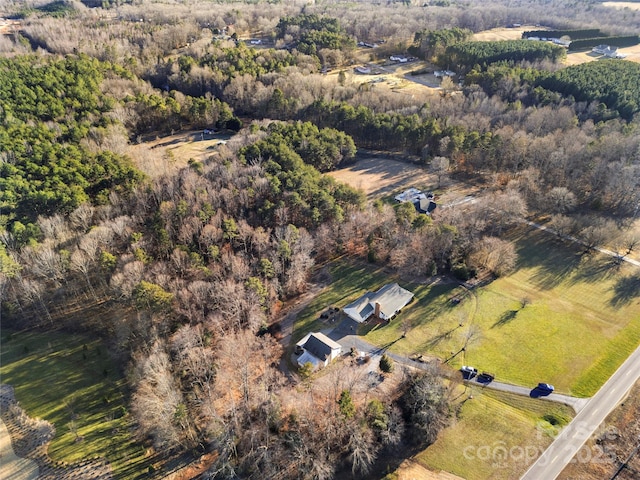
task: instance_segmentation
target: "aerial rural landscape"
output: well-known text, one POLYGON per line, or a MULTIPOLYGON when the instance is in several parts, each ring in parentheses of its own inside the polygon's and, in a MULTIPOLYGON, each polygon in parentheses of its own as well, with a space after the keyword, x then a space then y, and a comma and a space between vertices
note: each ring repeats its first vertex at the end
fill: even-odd
POLYGON ((6 0, 0 3, 0 479, 475 480, 624 480, 640 478, 640 1, 556 0, 357 0, 353 2, 278 0, 6 0))

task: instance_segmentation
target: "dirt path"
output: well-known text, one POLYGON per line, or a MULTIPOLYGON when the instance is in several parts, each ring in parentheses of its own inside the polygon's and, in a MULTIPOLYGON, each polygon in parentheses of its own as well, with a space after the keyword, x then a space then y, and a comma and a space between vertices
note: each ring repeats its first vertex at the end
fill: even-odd
POLYGON ((287 311, 283 315, 279 321, 281 335, 280 344, 286 349, 290 342, 293 332, 293 326, 298 315, 328 284, 331 278, 325 265, 315 276, 315 280, 307 291, 296 299, 294 303, 288 306, 287 311))
POLYGON ((45 420, 32 418, 27 415, 17 403, 12 386, 5 384, 0 384, 0 418, 3 429, 0 433, 0 480, 30 480, 36 478, 40 480, 112 480, 113 476, 110 465, 104 460, 98 459, 91 459, 72 464, 64 462, 55 462, 50 459, 47 452, 49 443, 55 434, 55 427, 45 420))
POLYGON ((15 453, 11 442, 11 438, 4 422, 0 418, 0 478, 4 479, 19 480, 30 480, 38 478, 39 474, 39 469, 36 463, 29 459, 18 457, 15 453))

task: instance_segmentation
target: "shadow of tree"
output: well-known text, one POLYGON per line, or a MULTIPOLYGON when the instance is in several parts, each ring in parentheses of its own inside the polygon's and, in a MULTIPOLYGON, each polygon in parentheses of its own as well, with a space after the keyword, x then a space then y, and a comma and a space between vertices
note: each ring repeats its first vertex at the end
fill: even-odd
POLYGON ((438 345, 442 341, 450 337, 453 332, 459 328, 459 325, 449 330, 439 334, 425 342, 421 348, 421 350, 427 349, 431 349, 438 345))
POLYGON ((492 326, 491 328, 500 327, 505 325, 509 323, 516 318, 517 314, 518 314, 519 310, 509 310, 504 312, 492 326))
POLYGON ((530 232, 516 242, 518 258, 516 268, 536 268, 536 273, 532 276, 531 280, 538 288, 546 290, 552 289, 561 283, 579 267, 582 259, 582 255, 562 244, 542 232, 530 232))
POLYGON ((618 280, 613 288, 614 294, 610 302, 612 306, 617 307, 627 304, 636 298, 640 296, 640 273, 635 274, 627 277, 621 278, 618 280))
POLYGON ((613 258, 606 256, 590 256, 588 255, 583 257, 581 264, 576 270, 575 274, 571 280, 571 284, 586 283, 595 283, 607 280, 618 273, 621 265, 615 263, 613 258))

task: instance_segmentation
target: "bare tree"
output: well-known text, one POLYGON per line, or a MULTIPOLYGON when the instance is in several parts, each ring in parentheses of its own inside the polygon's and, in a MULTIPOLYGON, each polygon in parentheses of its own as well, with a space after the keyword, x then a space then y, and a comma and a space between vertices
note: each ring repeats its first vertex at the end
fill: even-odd
POLYGON ((94 264, 94 259, 89 256, 84 250, 77 249, 71 254, 70 263, 71 270, 79 272, 83 275, 92 296, 97 303, 98 299, 90 279, 90 273, 94 264))
POLYGON ((351 461, 351 470, 354 475, 358 474, 365 475, 370 472, 373 464, 376 458, 379 447, 371 430, 357 425, 352 425, 350 429, 348 448, 351 461))
POLYGON ((513 269, 517 260, 517 255, 513 243, 494 237, 484 237, 474 245, 474 251, 469 258, 475 265, 485 268, 493 273, 497 276, 501 276, 507 273, 513 269))
POLYGON ((546 200, 544 203, 549 211, 555 213, 565 213, 575 207, 577 201, 575 194, 565 187, 553 187, 546 195, 546 200))
POLYGON ((446 177, 449 172, 449 159, 446 157, 434 157, 429 164, 430 170, 437 176, 438 180, 438 188, 440 188, 442 184, 442 180, 446 177))
POLYGON ((158 450, 165 451, 181 446, 192 446, 195 439, 194 431, 184 407, 184 401, 179 386, 173 376, 170 359, 162 344, 158 340, 148 353, 138 353, 134 359, 137 384, 132 400, 132 410, 138 421, 141 433, 150 437, 158 450))
POLYGON ((60 286, 65 279, 65 273, 66 267, 65 262, 61 256, 54 248, 49 241, 36 247, 27 247, 22 251, 23 263, 29 265, 31 272, 37 276, 45 280, 52 280, 56 286, 60 286))
POLYGON ((78 207, 70 214, 69 218, 72 224, 83 232, 87 231, 92 224, 93 219, 95 210, 91 205, 87 203, 83 203, 78 207))

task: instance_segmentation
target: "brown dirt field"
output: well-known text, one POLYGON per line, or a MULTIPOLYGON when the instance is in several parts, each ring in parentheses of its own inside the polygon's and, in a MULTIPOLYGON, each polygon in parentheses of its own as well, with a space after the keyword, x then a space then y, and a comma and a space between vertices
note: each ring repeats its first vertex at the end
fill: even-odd
POLYGON ((399 193, 411 187, 419 188, 426 191, 433 190, 436 195, 436 200, 439 205, 445 205, 460 202, 464 203, 465 199, 480 194, 480 187, 467 184, 443 177, 439 188, 437 184, 437 177, 429 173, 425 168, 406 161, 397 160, 387 157, 380 157, 374 156, 368 157, 364 156, 353 165, 327 174, 332 177, 355 188, 362 190, 370 200, 399 193))
MULTIPOLYGON (((625 462, 640 442, 640 382, 637 382, 627 397, 606 419, 598 430, 600 434, 589 439, 582 450, 577 454, 558 477, 559 480, 599 480, 611 478, 621 464, 625 462)), ((640 476, 640 451, 638 451, 616 478, 620 480, 637 480, 640 476)))
POLYGON ((0 34, 5 35, 11 34, 20 29, 21 23, 18 21, 12 20, 0 19, 0 34))
MULTIPOLYGON (((576 65, 606 58, 602 55, 596 54, 590 51, 584 52, 572 52, 567 54, 567 58, 565 62, 566 65, 576 65)), ((638 62, 640 62, 640 45, 636 45, 631 47, 619 48, 618 51, 626 56, 623 60, 638 62)))
POLYGON ((185 167, 190 159, 201 161, 214 154, 220 142, 224 142, 230 138, 229 134, 219 133, 208 135, 202 135, 202 130, 193 130, 167 136, 144 139, 138 144, 130 145, 127 153, 133 160, 137 167, 152 178, 176 169, 185 167))
MULTIPOLYGON (((473 40, 478 41, 486 41, 511 40, 520 39, 523 32, 533 30, 545 30, 548 28, 542 27, 538 27, 529 25, 515 28, 498 28, 477 33, 473 35, 473 40)), ((590 51, 585 52, 572 52, 567 54, 566 65, 576 65, 597 60, 605 57, 593 53, 590 51)), ((620 48, 619 52, 627 56, 624 58, 629 61, 640 62, 640 45, 630 47, 620 48)), ((605 2, 604 5, 620 8, 627 6, 630 8, 640 9, 640 3, 618 2, 605 2)))
POLYGON ((409 459, 404 461, 396 471, 395 473, 397 476, 398 480, 465 480, 460 477, 447 472, 434 472, 427 469, 418 463, 417 463, 409 459))
POLYGON ((410 187, 427 188, 435 184, 436 177, 419 166, 388 158, 370 157, 359 160, 353 165, 327 174, 339 181, 361 190, 370 198, 376 198, 405 190, 410 187))
MULTIPOLYGON (((427 64, 424 62, 415 62, 407 64, 393 64, 388 62, 383 64, 377 65, 381 73, 369 75, 355 73, 353 69, 343 69, 346 75, 346 82, 359 85, 366 84, 370 84, 372 89, 381 90, 387 90, 392 92, 412 96, 418 103, 421 97, 425 99, 429 96, 440 92, 439 83, 432 75, 409 76, 408 72, 424 68, 427 64)), ((328 78, 335 78, 336 83, 340 69, 336 69, 327 75, 328 78)))
POLYGON ((545 27, 538 27, 531 25, 530 25, 513 28, 502 27, 476 33, 472 38, 475 41, 487 41, 510 40, 522 39, 522 33, 526 31, 537 30, 545 30, 545 27))
POLYGON ((640 3, 632 2, 622 2, 611 1, 607 2, 603 2, 602 5, 608 7, 616 8, 620 9, 627 8, 634 10, 640 10, 640 3))

